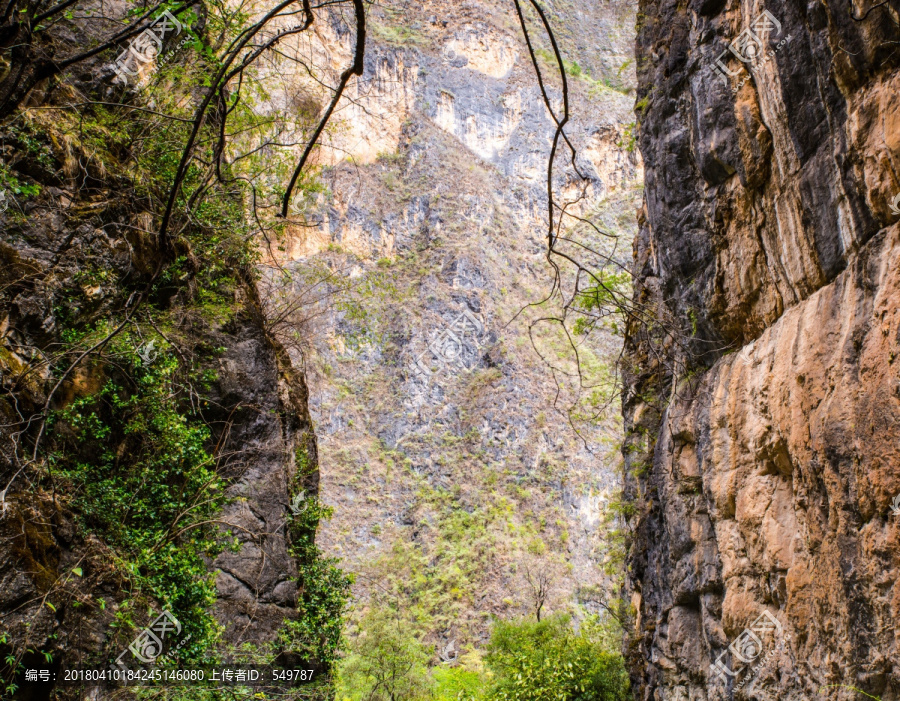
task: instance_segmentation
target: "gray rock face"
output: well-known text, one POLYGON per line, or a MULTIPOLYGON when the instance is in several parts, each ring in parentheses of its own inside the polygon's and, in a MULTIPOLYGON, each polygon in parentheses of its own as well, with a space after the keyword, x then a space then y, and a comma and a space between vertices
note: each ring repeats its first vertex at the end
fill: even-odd
POLYGON ((859 698, 851 686, 886 700, 900 695, 895 621, 900 608, 897 584, 900 522, 890 506, 900 491, 898 369, 897 211, 889 205, 900 190, 896 166, 900 150, 896 23, 888 6, 859 10, 846 3, 766 6, 716 2, 675 3, 642 1, 638 39, 640 143, 646 170, 645 200, 635 252, 635 297, 658 323, 632 324, 627 342, 629 371, 623 401, 626 417, 626 490, 637 511, 630 523, 628 591, 637 614, 629 654, 634 684, 640 699, 805 699, 821 693, 831 698, 859 698))
POLYGON ((318 487, 316 443, 307 408, 307 389, 302 375, 293 368, 284 350, 267 337, 261 327, 251 321, 234 332, 232 345, 221 360, 221 368, 211 403, 230 408, 227 416, 218 416, 229 429, 224 438, 225 452, 238 456, 225 472, 234 480, 227 495, 234 500, 224 508, 220 519, 233 531, 241 545, 237 552, 224 551, 211 565, 216 574, 218 619, 225 625, 225 640, 235 644, 250 642, 262 645, 273 641, 284 620, 296 618, 297 565, 290 553, 287 525, 291 495, 299 490, 314 496, 318 487), (298 476, 298 454, 302 456, 306 475, 298 476))
MULTIPOLYGON (((484 646, 493 614, 512 618, 534 610, 524 565, 534 568, 540 552, 554 585, 544 613, 579 604, 598 612, 595 597, 612 593, 604 566, 616 556, 606 542, 606 507, 618 490, 617 417, 600 405, 616 402, 606 374, 621 342, 605 327, 578 341, 591 375, 580 388, 560 326, 536 320, 559 313, 558 300, 532 307, 549 293, 552 269, 546 261, 546 170, 553 129, 511 4, 438 0, 415 5, 397 0, 373 8, 366 73, 347 93, 366 109, 342 104, 323 177, 329 191, 309 207, 313 225, 288 230, 281 260, 301 290, 327 269, 334 296, 301 329, 310 342, 305 356, 322 465, 322 499, 336 511, 319 536, 323 548, 356 574, 357 612, 385 597, 402 610, 421 610, 423 632, 439 651, 453 641, 462 655, 484 646)), ((640 191, 640 160, 626 134, 634 96, 600 81, 617 74, 629 82, 627 50, 632 20, 629 8, 559 6, 552 17, 568 59, 595 68, 590 76, 570 64, 571 138, 579 149, 578 168, 587 175, 585 196, 566 156, 558 159, 554 186, 572 210, 619 237, 597 240, 568 220, 564 230, 626 262, 640 191)), ((552 100, 562 101, 558 77, 548 53, 540 59, 552 100)), ((285 290, 273 288, 263 300, 277 307, 285 290)))

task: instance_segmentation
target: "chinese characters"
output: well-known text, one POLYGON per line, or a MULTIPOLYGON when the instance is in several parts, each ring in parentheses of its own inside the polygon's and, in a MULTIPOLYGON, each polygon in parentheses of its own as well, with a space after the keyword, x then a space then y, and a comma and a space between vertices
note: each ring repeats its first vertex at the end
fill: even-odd
MULTIPOLYGON (((117 57, 113 68, 117 75, 116 81, 128 84, 129 77, 140 76, 143 66, 156 62, 161 52, 166 35, 171 33, 175 36, 182 34, 183 26, 169 11, 163 11, 156 19, 151 26, 131 41, 127 49, 117 57)), ((189 37, 184 38, 178 48, 185 43, 189 37)))

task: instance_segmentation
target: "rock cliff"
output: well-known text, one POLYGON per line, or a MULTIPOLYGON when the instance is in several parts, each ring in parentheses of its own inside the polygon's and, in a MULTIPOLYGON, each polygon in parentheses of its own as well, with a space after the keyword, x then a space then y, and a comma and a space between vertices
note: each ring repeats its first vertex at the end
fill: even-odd
POLYGON ((627 588, 636 614, 629 653, 636 693, 640 699, 861 698, 859 690, 886 700, 900 698, 900 658, 896 622, 900 613, 900 517, 890 509, 900 491, 900 287, 898 215, 900 132, 897 12, 892 4, 643 1, 640 6, 637 37, 639 142, 645 165, 646 191, 634 253, 636 320, 628 327, 625 393, 627 492, 634 508, 629 524, 627 588))
MULTIPOLYGON (((315 521, 292 523, 288 507, 298 493, 313 504, 318 486, 317 451, 308 411, 305 379, 267 330, 246 241, 212 232, 223 221, 240 233, 240 218, 229 220, 229 199, 218 200, 212 226, 196 222, 179 237, 176 257, 159 248, 146 192, 161 169, 142 171, 125 139, 144 128, 126 103, 115 116, 86 109, 75 115, 65 107, 72 94, 66 85, 51 96, 40 95, 1 128, 3 206, 0 215, 0 643, 4 689, 20 688, 20 698, 48 698, 49 688, 25 683, 23 671, 27 666, 104 665, 117 658, 146 624, 165 609, 177 617, 186 646, 180 651, 195 663, 231 649, 270 657, 291 647, 285 626, 301 618, 297 608, 308 586, 302 569, 315 561, 315 551, 297 544, 314 537, 315 521)), ((83 94, 97 97, 112 90, 98 60, 84 74, 83 94)), ((72 687, 54 690, 64 699, 81 693, 72 687)), ((89 683, 91 697, 108 693, 89 683)))
MULTIPOLYGON (((564 336, 552 320, 560 311, 557 299, 535 308, 552 287, 546 257, 546 169, 553 129, 511 4, 392 1, 373 9, 367 69, 337 118, 322 178, 328 188, 310 208, 310 221, 289 231, 275 258, 289 273, 286 287, 275 284, 263 295, 274 308, 288 308, 294 290, 314 289, 328 300, 297 327, 310 342, 304 351, 322 463, 322 499, 336 509, 319 540, 356 575, 357 612, 386 600, 404 612, 415 611, 423 633, 439 653, 451 644, 462 655, 485 645, 493 616, 512 617, 534 612, 535 593, 529 581, 548 580, 544 611, 596 611, 616 593, 610 584, 619 553, 607 536, 606 506, 618 495, 617 450, 621 435, 611 371, 622 338, 605 326, 579 341, 586 386, 579 387, 564 336)), ((598 242, 581 229, 569 235, 604 247, 626 265, 641 188, 641 165, 628 131, 633 100, 630 45, 634 11, 624 2, 608 6, 559 3, 552 8, 553 25, 567 55, 573 117, 569 132, 579 150, 578 165, 589 178, 588 189, 574 210, 617 236, 598 242)), ((556 188, 578 190, 571 165, 559 158, 556 188)), ((541 38, 541 66, 549 77, 557 71, 541 38)), ((558 80, 549 85, 553 101, 561 98, 558 80)))
MULTIPOLYGON (((59 20, 34 26, 12 19, 1 27, 0 228, 0 676, 24 698, 51 693, 24 680, 26 666, 110 663, 162 610, 177 619, 182 639, 168 661, 197 663, 238 654, 255 661, 286 657, 332 663, 340 633, 346 579, 318 549, 319 434, 323 442, 323 498, 336 512, 320 541, 356 573, 360 609, 386 590, 425 621, 422 633, 450 663, 484 645, 493 615, 599 611, 615 594, 621 544, 606 539, 605 505, 616 499, 619 436, 613 366, 622 328, 609 320, 574 331, 558 322, 559 297, 538 305, 552 287, 545 258, 546 170, 553 125, 511 5, 399 0, 370 6, 365 65, 351 82, 291 200, 283 187, 350 57, 351 7, 325 3, 301 32, 299 2, 260 34, 272 54, 254 64, 264 47, 246 48, 247 73, 222 90, 218 50, 235 59, 229 43, 268 2, 233 14, 220 5, 177 9, 130 38, 118 33, 128 8, 114 3, 101 19, 56 3, 59 20), (283 195, 288 218, 270 216, 283 195)), ((567 60, 577 162, 558 162, 554 184, 576 222, 562 232, 625 264, 642 182, 631 126, 633 11, 626 2, 585 8, 560 0, 550 12, 567 60)), ((547 38, 534 39, 551 101, 563 98, 547 38)), ((100 698, 110 691, 94 685, 83 693, 100 698)))

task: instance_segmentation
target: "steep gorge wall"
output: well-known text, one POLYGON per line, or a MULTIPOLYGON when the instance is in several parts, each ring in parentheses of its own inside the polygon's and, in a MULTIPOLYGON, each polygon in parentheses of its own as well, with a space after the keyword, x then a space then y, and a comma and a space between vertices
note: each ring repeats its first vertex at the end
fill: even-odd
MULTIPOLYGON (((133 615, 137 626, 145 624, 144 605, 160 612, 166 605, 134 587, 128 576, 111 565, 111 546, 84 526, 71 504, 77 497, 41 484, 22 464, 23 425, 40 411, 56 381, 47 368, 64 330, 96 323, 120 304, 121 286, 80 284, 86 270, 112 269, 127 289, 160 259, 153 247, 129 231, 130 216, 124 206, 85 217, 85 204, 92 194, 116 199, 102 184, 88 195, 65 183, 26 207, 27 221, 11 212, 0 220, 0 262, 5 293, 0 306, 0 417, 0 476, 5 489, 0 530, 0 626, 4 656, 23 654, 24 664, 39 664, 42 652, 52 656, 54 665, 101 661, 119 655, 134 633, 116 622, 119 615, 133 615)), ((216 518, 231 531, 241 547, 227 550, 210 561, 209 571, 216 577, 217 598, 214 609, 229 644, 271 644, 285 620, 297 619, 297 568, 286 527, 287 506, 298 487, 313 495, 318 485, 316 445, 308 412, 305 379, 291 365, 284 350, 266 335, 253 279, 241 279, 233 292, 235 314, 227 321, 212 322, 197 315, 187 294, 152 310, 157 319, 171 313, 182 321, 167 329, 168 351, 215 378, 196 399, 203 420, 212 428, 209 445, 220 449, 219 474, 229 480, 228 501, 216 518), (303 454, 304 474, 298 474, 297 454, 303 454)), ((98 360, 78 369, 60 386, 51 407, 59 411, 116 379, 109 367, 98 360)))
MULTIPOLYGON (((159 270, 173 265, 159 246, 146 200, 129 154, 108 131, 94 143, 95 114, 79 115, 86 129, 73 128, 73 120, 50 111, 70 96, 66 85, 53 96, 35 95, 36 109, 0 126, 5 181, 27 185, 28 196, 4 191, 0 223, 0 647, 3 684, 18 683, 21 698, 48 698, 47 684, 35 688, 22 682, 24 666, 101 665, 117 658, 145 625, 164 610, 195 616, 193 660, 213 651, 200 647, 198 628, 209 619, 212 641, 257 653, 280 652, 279 633, 288 621, 297 621, 306 556, 293 550, 299 529, 289 525, 289 503, 298 492, 314 499, 318 486, 317 450, 308 410, 306 380, 267 331, 254 275, 224 244, 210 257, 203 235, 177 241, 187 267, 161 284, 159 270), (66 469, 77 459, 87 464, 89 483, 103 486, 102 494, 126 491, 130 507, 113 513, 123 531, 140 529, 135 512, 173 483, 185 494, 187 479, 177 470, 198 447, 180 442, 160 459, 141 442, 160 433, 186 443, 181 428, 203 426, 203 448, 211 457, 225 496, 204 485, 191 508, 203 499, 220 504, 205 523, 165 521, 176 550, 185 547, 181 532, 215 523, 198 572, 181 571, 160 553, 158 570, 105 525, 110 501, 96 510, 66 469), (100 408, 81 435, 66 427, 63 411, 94 397, 130 423, 126 431, 104 427, 100 408), (209 576, 216 584, 208 600, 178 599, 146 574, 163 569, 173 572, 181 594, 209 576), (149 393, 134 405, 126 400, 148 376, 165 378, 168 405, 149 393), (124 479, 146 464, 152 465, 141 485, 124 479), (219 263, 226 273, 212 279, 200 275, 219 263), (105 344, 100 339, 121 323, 105 344)), ((99 58, 83 74, 82 94, 96 97, 114 90, 99 58)), ((135 123, 133 110, 119 120, 125 134, 135 123)), ((60 698, 75 698, 79 689, 55 689, 60 698)), ((96 686, 86 692, 92 699, 111 693, 96 686)))
MULTIPOLYGON (((338 297, 302 334, 314 340, 305 356, 322 464, 322 499, 336 510, 319 537, 323 548, 356 575, 357 614, 382 598, 404 612, 418 610, 426 621, 421 627, 439 653, 452 644, 462 657, 486 643, 492 616, 513 617, 530 613, 534 605, 525 567, 545 572, 552 583, 544 611, 597 611, 611 588, 605 566, 617 556, 606 538, 606 505, 618 492, 619 417, 588 405, 592 395, 615 394, 603 373, 613 363, 622 339, 605 327, 579 342, 590 378, 575 420, 581 435, 571 429, 566 412, 576 395, 571 376, 556 375, 563 388, 559 397, 549 366, 565 367, 570 357, 557 326, 536 324, 533 330, 544 359, 531 346, 528 327, 537 317, 558 314, 556 303, 528 309, 549 293, 551 270, 546 261, 546 170, 553 130, 511 3, 394 0, 372 9, 365 75, 348 89, 360 106, 342 102, 325 157, 327 190, 311 208, 310 222, 287 232, 282 260, 298 290, 324 267, 356 292, 338 297), (463 338, 461 361, 443 364, 434 352, 451 332, 463 338)), ((641 162, 627 132, 633 100, 629 55, 634 12, 625 2, 609 6, 559 1, 551 15, 570 66, 571 138, 579 149, 578 165, 589 179, 585 198, 572 207, 619 238, 596 240, 625 265, 641 191, 641 162)), ((564 155, 557 163, 555 187, 575 201, 578 181, 564 155)), ((553 101, 561 99, 555 66, 540 58, 553 101)), ((285 291, 273 289, 270 303, 285 291)))
POLYGON ((900 493, 900 227, 890 202, 900 190, 900 84, 897 12, 892 3, 864 7, 844 2, 779 3, 642 1, 637 42, 639 137, 647 182, 635 253, 635 301, 653 311, 657 324, 632 324, 627 341, 629 371, 623 400, 626 417, 626 491, 636 510, 630 521, 628 590, 636 615, 629 656, 639 699, 862 698, 851 686, 886 700, 900 698, 896 620, 900 611, 900 516, 892 515, 892 499, 900 493), (727 47, 733 42, 740 54, 759 39, 771 52, 763 59, 743 64, 727 47))

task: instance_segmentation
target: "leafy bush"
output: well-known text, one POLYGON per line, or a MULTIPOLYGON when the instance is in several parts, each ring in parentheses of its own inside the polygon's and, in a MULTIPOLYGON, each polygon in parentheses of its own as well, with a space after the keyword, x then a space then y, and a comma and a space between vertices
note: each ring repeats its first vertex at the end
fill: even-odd
MULTIPOLYGON (((341 643, 345 612, 349 598, 352 579, 339 568, 337 558, 324 558, 315 540, 319 520, 331 517, 332 509, 321 504, 316 496, 307 498, 290 521, 291 549, 299 568, 298 618, 285 621, 279 633, 279 642, 285 651, 294 652, 308 659, 318 661, 330 669, 341 643)), ((306 456, 302 453, 303 459, 298 459, 301 473, 305 468, 306 456)))
POLYGON ((427 666, 433 652, 415 635, 413 626, 396 612, 387 608, 372 608, 363 618, 360 624, 360 631, 350 643, 350 651, 339 667, 337 683, 337 700, 342 701, 414 701, 431 697, 432 680, 427 666))
POLYGON ((628 700, 629 681, 621 654, 612 648, 618 636, 595 618, 588 618, 575 633, 568 615, 557 614, 539 622, 529 619, 495 622, 483 665, 477 650, 459 658, 460 666, 450 667, 442 665, 429 669, 433 652, 420 638, 415 621, 386 606, 367 611, 352 639, 349 652, 338 668, 337 701, 418 701, 427 699, 441 701, 618 701, 628 700))
POLYGON ((458 667, 442 667, 434 669, 433 674, 435 685, 433 696, 437 701, 474 701, 482 698, 484 694, 485 680, 485 673, 458 667))
POLYGON ((122 367, 131 364, 129 375, 109 377, 99 392, 75 399, 53 418, 51 433, 55 449, 50 458, 54 475, 65 482, 65 491, 85 530, 100 535, 115 551, 136 589, 156 599, 180 620, 192 643, 181 650, 189 657, 198 657, 216 639, 219 629, 208 610, 215 599, 215 586, 203 558, 222 552, 212 523, 224 500, 224 484, 215 471, 214 461, 205 448, 210 432, 197 418, 188 416, 180 405, 176 374, 179 362, 172 356, 162 356, 152 364, 139 359, 127 334, 110 344, 122 367))
POLYGON ((499 701, 626 701, 628 690, 628 678, 621 655, 608 649, 584 628, 577 634, 571 629, 569 616, 557 614, 539 622, 528 619, 510 622, 496 621, 487 651, 486 662, 494 678, 488 694, 489 699, 499 701))

